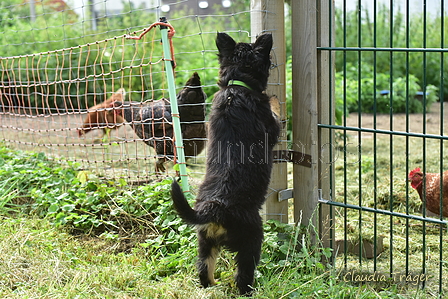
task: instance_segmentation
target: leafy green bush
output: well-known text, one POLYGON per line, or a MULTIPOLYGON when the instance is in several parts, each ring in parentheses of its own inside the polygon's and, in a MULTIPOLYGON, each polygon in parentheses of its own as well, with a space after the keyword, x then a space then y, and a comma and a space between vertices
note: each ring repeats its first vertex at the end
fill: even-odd
MULTIPOLYGON (((0 147, 0 181, 6 182, 0 185, 0 214, 22 211, 47 218, 56 226, 64 226, 85 233, 94 232, 112 238, 135 225, 137 230, 150 229, 144 240, 135 239, 148 251, 148 255, 161 260, 157 269, 152 269, 152 275, 163 276, 173 273, 185 266, 191 267, 191 263, 196 255, 196 236, 193 227, 186 225, 173 209, 170 197, 171 179, 131 188, 123 181, 102 181, 88 172, 76 170, 77 165, 60 160, 51 162, 45 155, 11 150, 5 147, 0 147), (11 193, 11 188, 13 196, 8 198, 4 195, 11 193)), ((262 275, 267 275, 284 267, 298 267, 305 271, 317 268, 323 270, 321 262, 322 253, 328 258, 332 251, 322 251, 308 245, 302 231, 293 226, 269 220, 265 225, 265 241, 259 269, 262 275)), ((191 202, 193 197, 189 196, 191 202)))
MULTIPOLYGON (((4 147, 0 147, 0 179, 3 183, 0 187, 0 195, 4 195, 7 191, 11 192, 10 185, 14 186, 14 197, 10 197, 8 202, 3 202, 3 207, 15 207, 19 203, 23 203, 26 211, 51 219, 55 225, 70 225, 77 229, 88 230, 102 226, 116 225, 112 216, 116 215, 118 209, 138 216, 142 216, 148 210, 140 209, 141 204, 135 201, 120 201, 123 191, 122 187, 126 184, 124 180, 112 181, 101 181, 88 172, 77 170, 78 164, 62 160, 54 161, 47 158, 44 153, 37 153, 14 151, 4 147)), ((157 183, 154 188, 158 187, 157 183)))
POLYGON ((195 255, 195 234, 193 228, 184 224, 173 208, 170 197, 171 179, 152 183, 134 188, 126 185, 125 180, 100 180, 89 172, 77 170, 77 165, 63 160, 51 161, 42 153, 35 153, 16 151, 0 146, 0 214, 7 214, 21 212, 49 219, 53 225, 66 227, 80 233, 92 233, 110 238, 122 237, 126 239, 133 238, 133 245, 140 243, 152 257, 163 259, 159 269, 153 269, 155 275, 164 275, 177 271, 182 262, 190 265, 195 255))
MULTIPOLYGON (((336 73, 335 95, 337 100, 337 111, 344 111, 345 106, 345 113, 357 111, 368 113, 402 113, 406 112, 411 113, 421 113, 425 102, 427 112, 434 101, 438 101, 438 95, 437 88, 432 85, 428 85, 425 89, 426 95, 424 101, 417 97, 417 93, 423 90, 419 83, 418 79, 413 75, 408 75, 408 77, 395 77, 391 86, 390 79, 390 75, 386 73, 374 73, 371 66, 364 64, 361 72, 355 67, 349 64, 346 69, 346 73, 340 72, 336 73), (389 91, 392 90, 392 95, 389 91)), ((337 113, 337 120, 339 116, 337 113)))
MULTIPOLYGON (((162 56, 162 46, 157 42, 152 41, 152 33, 147 34, 148 43, 126 40, 124 46, 119 41, 115 47, 113 41, 103 49, 95 46, 95 42, 143 29, 158 20, 156 14, 148 10, 136 9, 126 3, 121 14, 98 19, 98 27, 93 31, 89 22, 80 22, 71 10, 57 11, 47 8, 44 12, 42 5, 37 5, 37 16, 35 22, 30 22, 28 7, 19 0, 6 0, 3 17, 0 21, 4 26, 0 41, 0 57, 7 57, 39 53, 62 49, 68 49, 58 54, 44 55, 27 59, 5 60, 4 67, 9 73, 3 72, 2 83, 7 86, 17 83, 27 85, 36 82, 38 87, 11 89, 9 93, 20 95, 20 99, 31 106, 45 109, 37 111, 47 113, 47 109, 56 108, 67 110, 89 107, 104 100, 114 91, 124 85, 132 99, 138 101, 167 97, 167 83, 162 62, 156 65, 143 67, 138 65, 157 62, 162 56), (116 71, 131 64, 135 67, 102 77, 91 77, 111 70, 116 71), (90 43, 94 46, 77 49, 79 45, 84 45, 90 43), (87 78, 77 81, 72 79, 87 78)), ((245 29, 250 28, 250 12, 245 12, 231 16, 198 17, 193 16, 185 17, 186 12, 177 11, 169 21, 177 29, 173 40, 177 64, 176 73, 176 86, 181 88, 194 71, 198 71, 203 85, 207 87, 205 91, 211 97, 218 89, 216 85, 218 70, 218 64, 215 49, 215 32, 224 30, 237 31, 241 41, 250 41, 245 29), (204 28, 215 28, 210 32, 204 32, 204 28)), ((249 1, 245 1, 235 5, 232 9, 239 9, 244 12, 249 1)), ((158 41, 161 35, 158 28, 153 40, 158 41)))
MULTIPOLYGON (((4 196, 9 192, 13 191, 14 196, 9 198, 7 202, 3 201, 2 206, 7 207, 19 203, 30 203, 32 196, 32 190, 44 190, 49 189, 64 190, 66 186, 75 176, 75 172, 69 168, 62 164, 52 164, 43 153, 30 153, 11 150, 5 147, 0 146, 0 181, 2 182, 0 186, 0 196, 4 196)), ((4 200, 5 197, 0 198, 4 200)))
POLYGON ((322 248, 317 245, 311 245, 305 228, 282 223, 273 220, 269 220, 264 224, 265 238, 263 245, 263 251, 259 268, 262 273, 269 273, 273 270, 279 270, 284 267, 293 266, 299 268, 304 272, 319 270, 325 270, 323 260, 331 258, 332 252, 330 248, 322 248))
MULTIPOLYGON (((417 13, 410 15, 407 23, 405 17, 401 10, 395 9, 392 16, 389 7, 383 3, 377 2, 377 10, 373 19, 372 13, 363 9, 344 12, 341 8, 335 8, 335 47, 404 48, 441 48, 446 47, 446 41, 441 40, 444 32, 448 31, 448 23, 443 21, 446 16, 441 17, 439 13, 435 16, 424 18, 423 14, 417 13)), ((440 52, 409 52, 365 51, 361 52, 349 51, 343 54, 336 52, 336 68, 338 72, 343 70, 345 64, 354 65, 362 64, 376 66, 376 74, 389 74, 392 69, 394 78, 406 78, 406 74, 411 74, 417 78, 418 82, 436 86, 443 94, 444 100, 448 99, 448 80, 443 80, 443 73, 448 67, 448 60, 443 58, 440 52)))

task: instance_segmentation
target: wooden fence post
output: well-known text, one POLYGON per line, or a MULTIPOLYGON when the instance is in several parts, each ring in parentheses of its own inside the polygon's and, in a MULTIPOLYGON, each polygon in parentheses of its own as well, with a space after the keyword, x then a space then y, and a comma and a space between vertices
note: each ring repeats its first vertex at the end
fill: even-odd
MULTIPOLYGON (((284 0, 251 0, 251 34, 254 42, 257 35, 264 32, 270 32, 273 36, 273 49, 271 53, 274 68, 271 69, 267 92, 268 95, 277 97, 279 101, 282 121, 286 119, 285 76, 286 55, 285 46, 284 21, 284 0)), ((267 199, 262 212, 264 220, 274 219, 286 223, 288 222, 288 200, 278 201, 278 192, 287 188, 287 163, 274 163, 267 199)), ((286 150, 286 128, 284 127, 282 131, 279 144, 273 150, 286 150)))
POLYGON ((293 168, 294 204, 294 217, 296 222, 300 221, 301 224, 306 226, 310 225, 316 229, 309 229, 311 243, 315 243, 317 235, 318 175, 318 146, 319 142, 318 129, 318 108, 317 104, 318 96, 317 80, 318 76, 317 59, 317 25, 316 21, 317 9, 315 0, 303 0, 299 1, 291 1, 292 15, 292 54, 293 60, 292 67, 293 95, 292 104, 293 150, 302 154, 311 156, 311 168, 295 164, 293 168))
MULTIPOLYGON (((318 85, 318 123, 333 125, 335 122, 335 114, 334 73, 335 57, 334 52, 326 51, 317 51, 318 85)), ((319 161, 318 176, 320 195, 324 200, 331 200, 333 195, 335 183, 334 170, 334 153, 336 149, 334 145, 334 130, 319 128, 318 132, 319 136, 319 161)), ((334 1, 321 0, 319 1, 317 25, 318 23, 318 32, 317 47, 328 47, 333 46, 334 40, 334 1)), ((319 237, 324 248, 334 247, 334 233, 331 228, 334 228, 334 215, 332 206, 325 204, 320 204, 319 211, 319 237)))

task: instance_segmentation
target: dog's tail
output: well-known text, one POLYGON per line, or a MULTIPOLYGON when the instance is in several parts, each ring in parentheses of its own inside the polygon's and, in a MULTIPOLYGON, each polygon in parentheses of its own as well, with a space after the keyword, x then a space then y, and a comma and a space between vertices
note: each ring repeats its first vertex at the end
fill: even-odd
POLYGON ((189 204, 181 188, 175 179, 171 186, 171 196, 173 201, 174 207, 179 215, 186 223, 191 224, 204 224, 209 222, 205 219, 201 219, 196 212, 189 204))

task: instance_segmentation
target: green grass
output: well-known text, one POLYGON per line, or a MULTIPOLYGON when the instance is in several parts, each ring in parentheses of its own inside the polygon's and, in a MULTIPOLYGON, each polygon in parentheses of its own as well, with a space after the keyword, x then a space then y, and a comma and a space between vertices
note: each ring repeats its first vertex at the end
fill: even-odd
MULTIPOLYGON (((60 161, 47 160, 45 155, 14 151, 0 146, 0 182, 10 177, 9 184, 0 185, 0 297, 6 298, 238 298, 233 279, 235 267, 232 253, 223 251, 219 259, 215 276, 218 286, 206 289, 200 288, 195 268, 196 238, 193 228, 186 226, 173 211, 169 195, 169 180, 138 187, 127 186, 122 182, 103 181, 89 178, 79 179, 76 165, 60 161), (44 190, 38 196, 32 189, 44 190)), ((265 226, 265 237, 260 264, 257 269, 254 298, 404 298, 411 295, 415 298, 425 298, 424 294, 415 288, 401 289, 390 283, 379 286, 375 284, 358 285, 351 281, 344 280, 341 268, 335 268, 323 262, 332 252, 320 246, 310 244, 306 232, 312 228, 297 227, 270 221, 265 226)))
MULTIPOLYGON (((231 255, 226 253, 221 257, 217 272, 222 272, 218 286, 206 289, 200 288, 192 262, 166 277, 155 275, 155 270, 161 267, 160 263, 163 259, 149 255, 147 251, 137 246, 127 253, 116 251, 117 241, 89 236, 74 236, 63 229, 54 227, 48 220, 33 218, 2 217, 0 227, 0 249, 2 253, 0 268, 0 297, 5 298, 224 298, 237 297, 233 284, 231 270, 232 264, 231 255)), ((313 298, 364 298, 393 297, 390 291, 377 292, 368 286, 353 288, 346 284, 339 282, 331 275, 331 271, 314 270, 311 266, 307 272, 301 264, 278 268, 258 277, 255 298, 301 298, 305 296, 313 298)))
MULTIPOLYGON (((441 166, 446 170, 447 151, 440 155, 440 141, 434 140, 425 140, 427 150, 423 151, 423 140, 419 138, 409 138, 409 147, 407 151, 405 137, 394 136, 392 142, 388 136, 380 135, 376 136, 377 143, 375 148, 373 134, 365 134, 361 141, 353 136, 349 137, 346 149, 348 162, 344 164, 342 152, 336 163, 336 201, 357 205, 408 214, 422 216, 422 203, 416 191, 410 187, 407 177, 406 164, 409 171, 417 167, 421 167, 425 163, 427 172, 439 172, 441 166)), ((371 241, 375 238, 384 237, 384 251, 379 253, 377 257, 373 259, 360 258, 356 255, 340 256, 337 260, 337 267, 347 267, 348 271, 364 271, 370 274, 376 272, 389 274, 392 268, 392 273, 409 273, 414 276, 418 275, 426 271, 426 292, 430 298, 438 293, 440 268, 442 277, 446 278, 448 274, 447 259, 445 253, 440 261, 440 252, 444 253, 448 251, 448 245, 446 235, 446 227, 441 229, 439 225, 415 220, 407 220, 401 217, 392 217, 384 215, 364 212, 347 209, 346 223, 344 223, 344 208, 336 208, 336 239, 358 240, 360 238, 371 241)), ((407 293, 416 288, 407 284, 397 286, 399 293, 407 293)), ((444 293, 448 291, 443 284, 444 293)))

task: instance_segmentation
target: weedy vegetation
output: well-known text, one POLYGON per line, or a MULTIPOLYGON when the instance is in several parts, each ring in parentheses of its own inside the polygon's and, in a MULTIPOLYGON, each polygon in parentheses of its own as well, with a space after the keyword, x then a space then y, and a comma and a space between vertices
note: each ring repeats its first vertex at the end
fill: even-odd
MULTIPOLYGON (((194 229, 184 224, 173 210, 169 193, 170 180, 154 181, 143 186, 133 186, 122 180, 103 180, 75 163, 62 159, 50 159, 43 153, 16 151, 0 144, 0 298, 228 298, 237 297, 233 284, 233 256, 225 251, 220 257, 216 273, 219 285, 206 289, 200 288, 195 267, 197 249, 194 229)), ((264 225, 265 239, 263 244, 261 261, 256 273, 255 298, 435 298, 438 291, 430 286, 429 291, 406 285, 397 285, 392 280, 382 284, 345 282, 343 268, 347 265, 358 270, 360 263, 369 274, 375 270, 373 263, 352 255, 345 259, 338 258, 334 266, 326 262, 333 252, 319 244, 311 243, 306 232, 317 228, 288 225, 270 221, 264 225)), ((336 122, 340 124, 349 111, 384 113, 403 107, 405 99, 417 91, 428 92, 425 103, 412 100, 409 111, 419 112, 438 99, 437 91, 448 96, 447 87, 441 85, 441 66, 447 63, 438 53, 367 53, 348 52, 346 56, 336 54, 336 122), (377 94, 383 89, 392 90, 393 106, 389 107, 391 97, 377 94), (421 71, 422 59, 427 63, 426 71, 421 71)), ((405 213, 418 213, 421 204, 406 184, 407 151, 402 137, 396 136, 392 145, 383 135, 375 147, 372 140, 363 140, 362 145, 344 144, 344 150, 349 153, 349 164, 340 157, 336 162, 336 197, 349 203, 394 210, 405 213)), ((100 21, 97 33, 85 22, 77 22, 71 12, 49 14, 39 17, 33 25, 28 21, 29 9, 17 0, 8 0, 2 8, 4 31, 1 37, 0 53, 2 57, 35 53, 75 46, 124 34, 122 27, 132 31, 142 29, 141 20, 155 21, 153 16, 140 10, 100 21), (47 27, 52 29, 52 35, 47 34, 47 27)), ((371 238, 375 235, 385 237, 385 251, 378 257, 378 269, 385 272, 392 251, 395 268, 421 269, 422 263, 422 247, 426 248, 428 259, 427 274, 436 275, 439 262, 439 227, 395 219, 390 230, 391 218, 349 211, 347 226, 340 220, 336 225, 337 232, 347 231, 347 236, 336 234, 336 238, 371 238), (372 223, 376 223, 378 231, 374 231, 372 223), (423 232, 427 242, 421 243, 423 232)), ((345 13, 336 9, 336 46, 424 47, 420 38, 426 29, 426 47, 440 48, 440 33, 448 24, 440 17, 428 18, 426 28, 422 27, 422 16, 412 16, 408 27, 400 13, 394 14, 392 22, 387 7, 379 7, 375 25, 355 12, 345 13)), ((230 30, 242 41, 250 41, 244 28, 250 28, 248 11, 226 18, 217 17, 197 20, 180 16, 171 20, 178 36, 187 37, 175 41, 178 67, 176 79, 180 87, 193 70, 198 70, 210 97, 217 91, 216 82, 217 66, 216 53, 208 50, 216 31, 230 30), (194 32, 203 32, 203 28, 213 28, 213 34, 190 34, 194 32)), ((422 163, 422 142, 411 138, 414 150, 409 164, 422 163)), ((292 75, 287 66, 287 113, 291 114, 292 75)), ((287 64, 291 66, 290 23, 286 18, 287 64)), ((437 145, 428 140, 427 157, 440 157, 437 145)), ((435 159, 426 159, 427 168, 436 171, 441 167, 435 159)), ((89 90, 78 90, 88 95, 90 105, 97 90, 91 85, 89 90)), ((48 61, 48 77, 55 78, 55 61, 48 61)), ((131 82, 130 90, 140 90, 142 83, 138 80, 131 82)), ((337 208, 337 218, 342 219, 345 210, 337 208)), ((447 252, 447 241, 442 251, 447 252)), ((443 268, 446 275, 446 261, 443 268)))
MULTIPOLYGON (((225 252, 220 256, 216 271, 218 286, 206 289, 200 288, 195 268, 196 252, 196 238, 193 228, 184 224, 173 210, 169 194, 170 180, 164 180, 141 186, 129 186, 123 181, 102 181, 78 169, 76 164, 62 160, 50 160, 43 154, 17 151, 0 146, 0 250, 2 254, 0 258, 0 297, 5 298, 183 298, 226 298, 237 297, 233 284, 233 256, 225 252)), ((255 298, 357 298, 398 298, 393 286, 389 286, 379 290, 368 284, 354 288, 351 284, 338 278, 339 271, 325 262, 332 252, 318 244, 312 245, 306 235, 307 228, 268 221, 264 226, 265 233, 261 261, 256 273, 255 298)))
MULTIPOLYGON (((362 139, 358 139, 355 134, 349 134, 346 140, 346 158, 341 151, 335 163, 336 190, 335 201, 404 214, 422 216, 422 203, 416 191, 410 187, 407 177, 408 172, 414 167, 425 164, 428 172, 439 172, 440 168, 446 169, 446 152, 439 153, 441 140, 423 140, 419 138, 408 138, 401 136, 388 137, 383 135, 362 134, 362 139), (411 155, 405 155, 407 142, 411 155)), ((409 273, 414 277, 424 273, 426 295, 429 299, 439 293, 439 276, 447 277, 448 270, 444 253, 448 250, 446 239, 446 226, 401 217, 370 213, 337 207, 335 211, 336 217, 335 239, 356 243, 363 239, 371 244, 378 244, 377 240, 382 239, 383 247, 377 247, 377 255, 375 259, 360 258, 358 254, 337 257, 336 268, 344 268, 352 272, 378 273, 385 274, 387 277, 409 273)), ((395 281, 397 293, 415 291, 422 286, 421 281, 416 285, 395 281)), ((383 284, 377 284, 376 288, 381 288, 383 284)), ((448 291, 443 284, 443 292, 448 291)), ((427 216, 439 219, 439 216, 427 216)), ((344 249, 339 248, 341 254, 344 249)))

